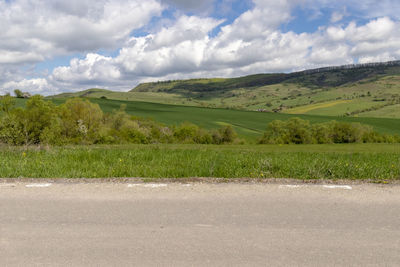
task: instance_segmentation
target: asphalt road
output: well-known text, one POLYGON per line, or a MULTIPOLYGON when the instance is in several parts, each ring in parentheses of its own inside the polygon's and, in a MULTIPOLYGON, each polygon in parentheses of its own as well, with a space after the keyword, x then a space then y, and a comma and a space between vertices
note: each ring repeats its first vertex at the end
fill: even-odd
POLYGON ((400 186, 356 185, 351 187, 295 186, 281 185, 201 184, 135 185, 106 183, 98 184, 0 184, 0 266, 7 266, 400 266, 400 186))

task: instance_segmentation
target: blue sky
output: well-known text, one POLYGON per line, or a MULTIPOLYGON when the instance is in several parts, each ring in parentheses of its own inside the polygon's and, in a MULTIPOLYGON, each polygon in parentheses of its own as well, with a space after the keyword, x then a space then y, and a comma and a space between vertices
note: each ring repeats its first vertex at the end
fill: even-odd
POLYGON ((0 0, 0 89, 3 93, 17 88, 45 95, 94 87, 99 87, 117 90, 129 90, 141 82, 158 80, 203 77, 230 77, 269 72, 288 72, 324 66, 395 60, 400 59, 400 1, 394 0, 335 1, 321 0, 202 0, 69 0, 0 0))

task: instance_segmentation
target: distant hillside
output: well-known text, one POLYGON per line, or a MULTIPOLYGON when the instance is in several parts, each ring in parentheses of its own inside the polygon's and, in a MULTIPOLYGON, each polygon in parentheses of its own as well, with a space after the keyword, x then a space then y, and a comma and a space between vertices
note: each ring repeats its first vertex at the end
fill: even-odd
POLYGON ((328 67, 297 72, 286 74, 281 73, 275 74, 259 74, 236 78, 224 79, 193 79, 187 80, 165 81, 150 83, 142 83, 135 88, 130 92, 179 92, 185 91, 196 92, 209 92, 227 90, 231 90, 241 88, 257 87, 282 83, 295 83, 307 88, 335 87, 350 83, 357 82, 366 79, 395 73, 400 74, 400 61, 393 61, 384 63, 376 63, 352 65, 347 65, 335 67, 328 67))
POLYGON ((392 62, 342 66, 322 68, 287 74, 259 74, 236 78, 225 79, 221 78, 168 81, 141 84, 129 92, 118 92, 100 89, 91 89, 75 93, 62 94, 54 97, 78 97, 101 98, 129 101, 138 101, 178 105, 220 108, 294 114, 302 114, 332 116, 395 118, 400 118, 400 61, 392 61, 392 62))
POLYGON ((94 97, 98 98, 102 97, 97 95, 106 95, 114 92, 106 89, 92 88, 93 89, 89 89, 82 91, 80 91, 72 93, 64 93, 52 96, 49 98, 61 98, 80 97, 91 97, 94 95, 96 96, 94 97))

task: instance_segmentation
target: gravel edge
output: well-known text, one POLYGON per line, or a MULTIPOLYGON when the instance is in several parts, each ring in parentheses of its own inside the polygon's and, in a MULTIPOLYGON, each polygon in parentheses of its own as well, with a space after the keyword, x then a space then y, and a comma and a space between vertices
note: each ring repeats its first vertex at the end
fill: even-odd
POLYGON ((191 183, 222 184, 226 183, 237 184, 291 184, 295 185, 300 184, 323 184, 344 185, 371 184, 394 185, 400 185, 400 180, 392 179, 385 180, 369 179, 359 179, 355 180, 347 179, 337 179, 333 180, 327 179, 309 179, 275 178, 212 178, 204 177, 182 178, 142 178, 136 177, 138 178, 0 178, 0 183, 44 183, 42 182, 60 184, 79 184, 102 183, 120 183, 124 184, 131 183, 171 183, 169 184, 177 183, 186 184, 191 183))

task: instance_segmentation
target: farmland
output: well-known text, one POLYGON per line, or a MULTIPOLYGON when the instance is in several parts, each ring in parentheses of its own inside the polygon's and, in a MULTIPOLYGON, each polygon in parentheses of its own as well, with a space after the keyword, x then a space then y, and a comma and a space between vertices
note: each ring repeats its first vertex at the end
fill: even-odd
MULTIPOLYGON (((150 118, 167 125, 177 125, 186 122, 190 122, 206 129, 216 129, 226 125, 230 125, 236 130, 240 137, 248 141, 253 142, 263 134, 268 124, 274 120, 286 120, 295 117, 299 117, 312 123, 328 122, 333 120, 345 122, 357 122, 371 126, 378 132, 388 134, 400 134, 400 122, 398 114, 395 110, 391 110, 393 115, 392 118, 384 118, 357 116, 358 117, 330 116, 325 116, 302 114, 296 114, 276 113, 214 108, 210 108, 154 103, 138 101, 115 100, 95 98, 87 98, 92 102, 98 104, 104 112, 111 112, 119 109, 121 105, 126 105, 126 111, 128 114, 145 118, 150 118)), ((64 103, 69 98, 52 98, 51 100, 56 104, 64 103)), ((23 99, 18 99, 17 106, 24 106, 27 101, 23 99)))
MULTIPOLYGON (((90 99, 91 101, 100 105, 104 112, 111 112, 112 110, 119 109, 120 105, 125 104, 127 113, 132 115, 149 118, 153 118, 156 121, 169 125, 174 125, 186 122, 190 122, 207 129, 215 129, 227 124, 232 125, 241 137, 251 140, 260 137, 265 130, 268 123, 274 120, 286 120, 293 117, 299 117, 314 123, 325 122, 334 120, 348 122, 358 122, 373 126, 376 131, 383 133, 393 134, 400 133, 400 121, 396 119, 376 118, 341 117, 291 114, 277 113, 267 113, 237 110, 210 108, 206 108, 163 104, 138 101, 126 101, 102 99, 90 99)), ((58 98, 52 100, 57 104, 63 103, 65 99, 58 98)))

